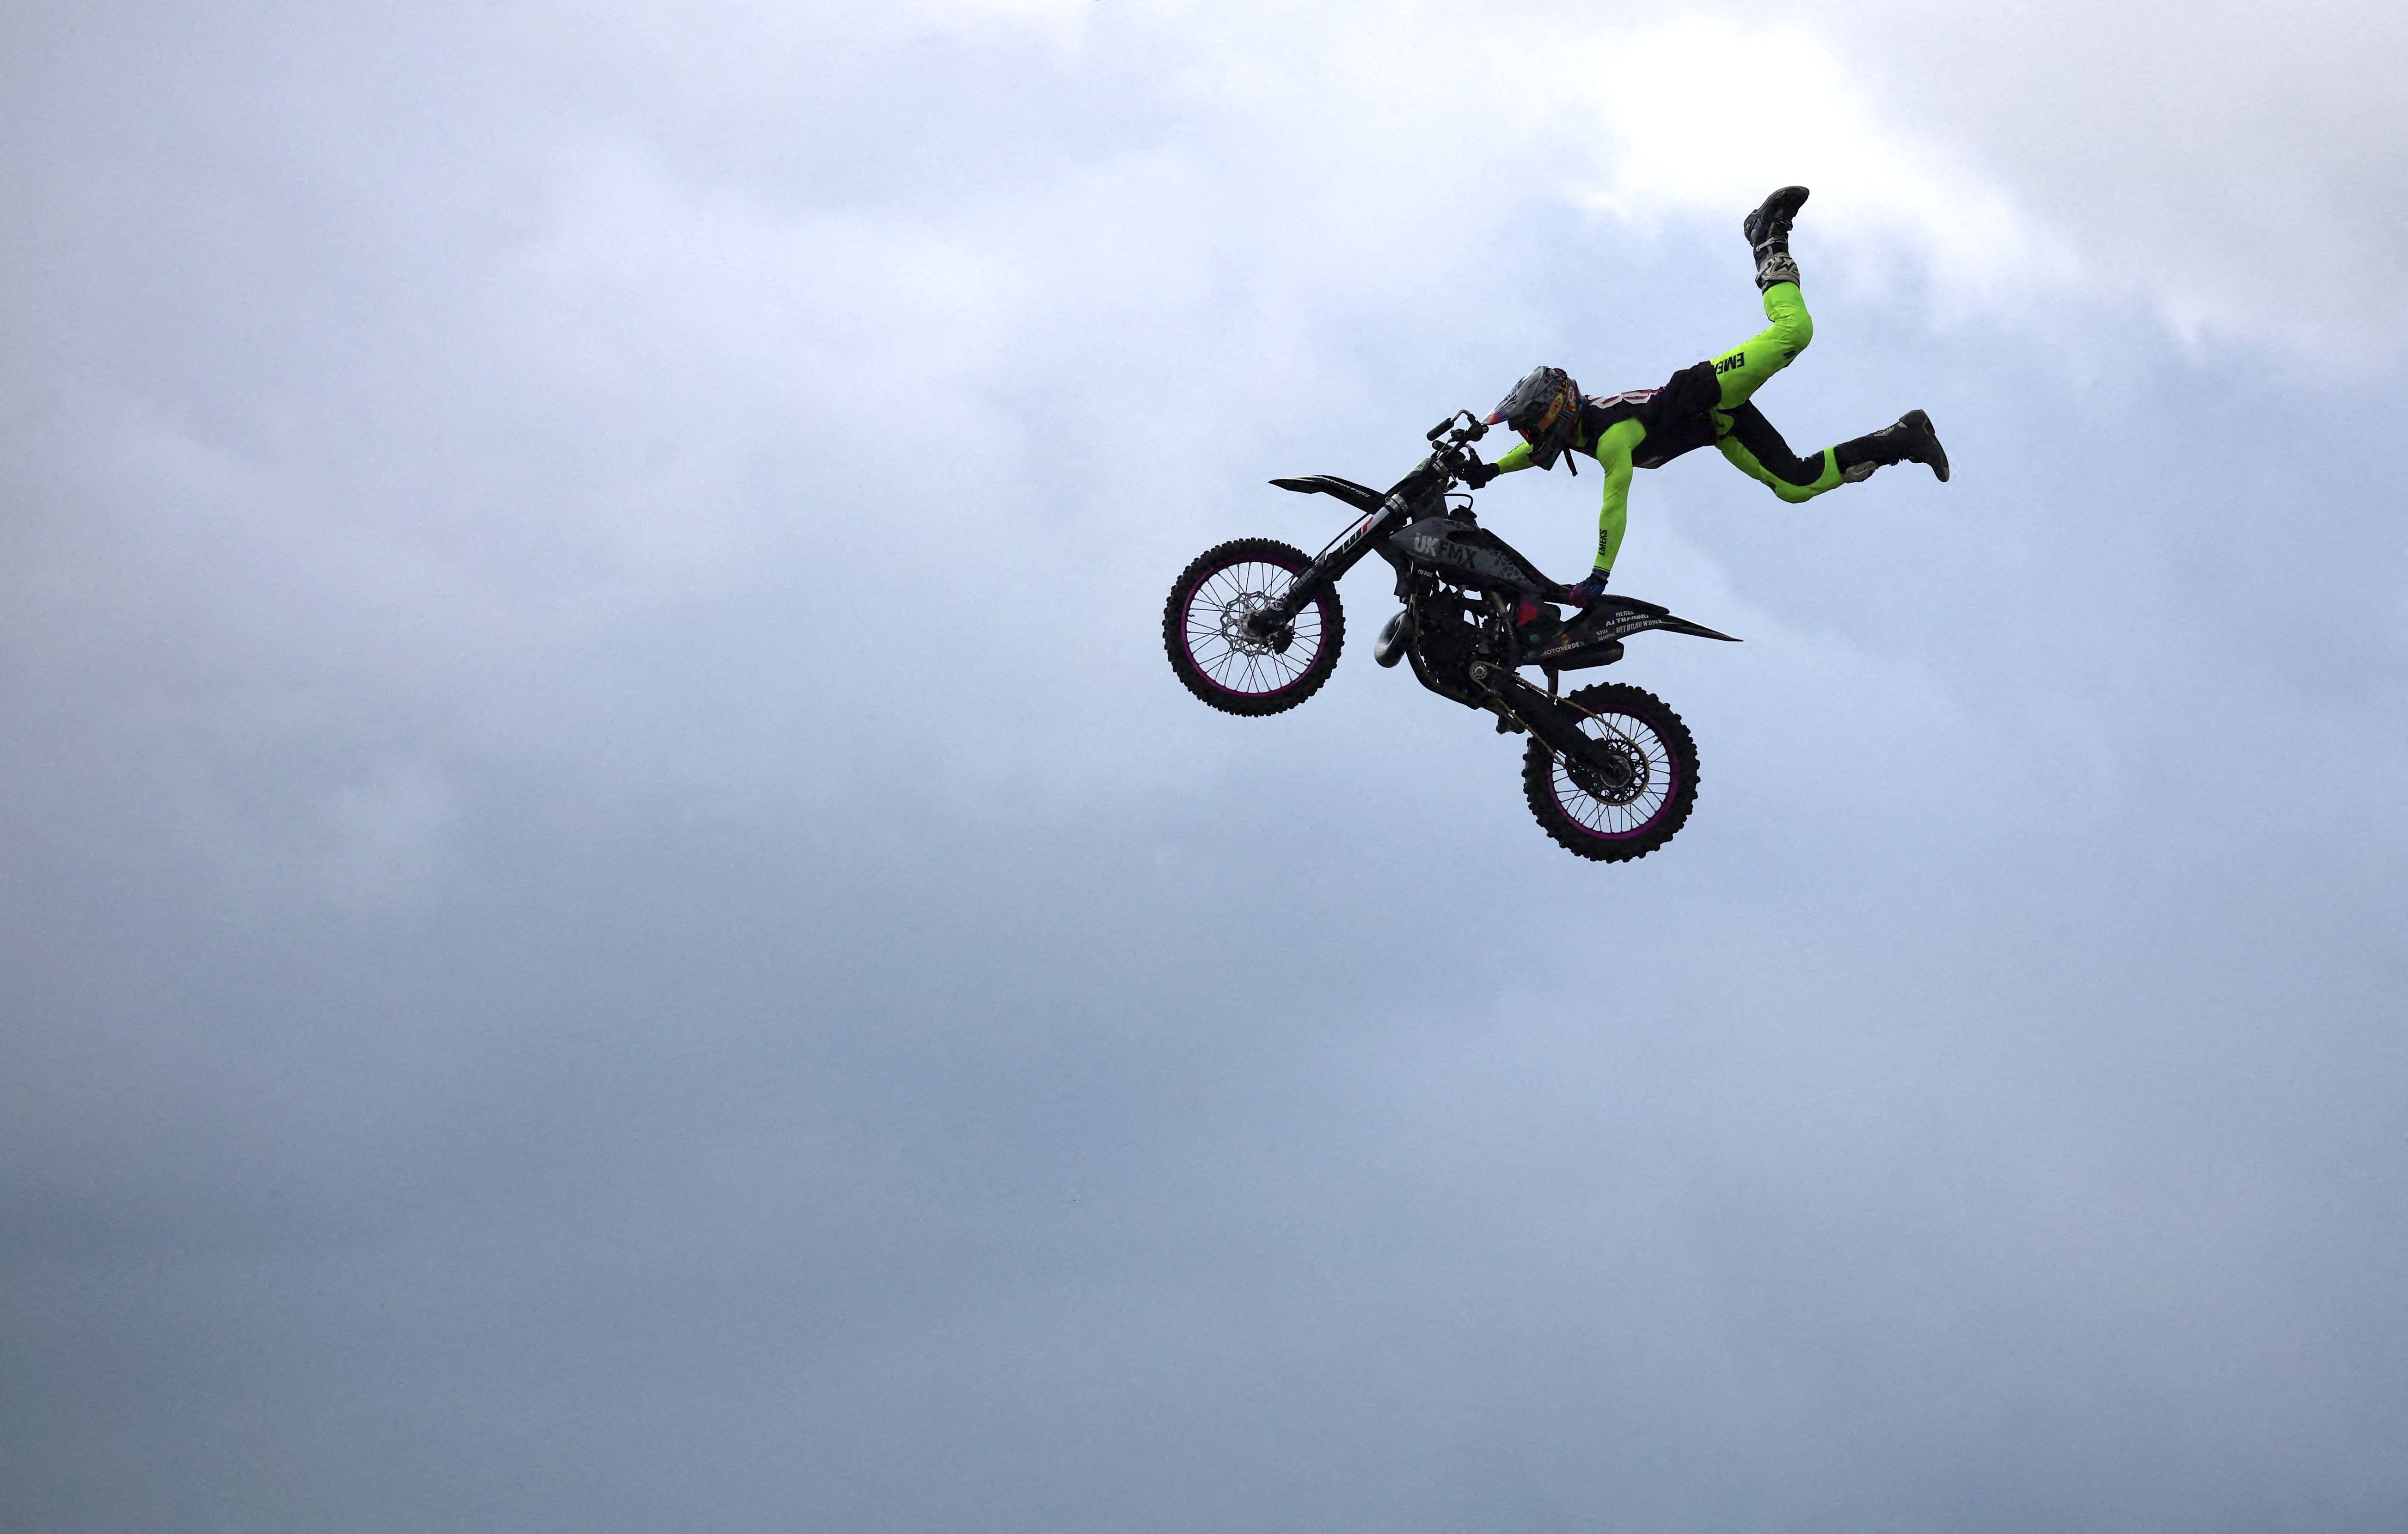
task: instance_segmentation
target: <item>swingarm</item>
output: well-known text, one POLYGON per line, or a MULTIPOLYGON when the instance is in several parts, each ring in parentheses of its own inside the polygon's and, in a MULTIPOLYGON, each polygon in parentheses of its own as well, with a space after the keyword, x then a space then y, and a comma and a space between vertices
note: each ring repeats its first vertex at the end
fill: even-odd
POLYGON ((1522 725, 1556 755, 1601 774, 1605 781, 1617 786, 1628 774, 1627 758, 1580 729, 1577 717, 1566 705, 1507 667, 1481 662, 1468 667, 1469 679, 1488 695, 1490 708, 1501 717, 1522 725))

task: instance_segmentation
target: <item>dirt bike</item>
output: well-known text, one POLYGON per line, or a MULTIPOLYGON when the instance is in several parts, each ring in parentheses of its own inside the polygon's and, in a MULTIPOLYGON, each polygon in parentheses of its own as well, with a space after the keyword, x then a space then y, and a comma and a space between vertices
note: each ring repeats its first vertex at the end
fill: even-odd
POLYGON ((1164 640, 1171 666, 1189 692, 1219 710, 1246 717, 1276 714, 1298 706, 1322 687, 1337 664, 1346 630, 1336 581, 1370 552, 1393 566, 1401 607, 1375 640, 1374 658, 1384 668, 1406 661, 1425 688, 1495 717, 1497 732, 1528 735, 1523 776, 1528 806, 1546 834, 1574 854, 1609 863, 1638 859, 1666 843, 1689 817, 1698 788, 1698 749, 1678 714, 1639 686, 1605 683, 1559 695, 1559 673, 1611 665, 1624 657, 1626 637, 1651 629, 1738 642, 1651 603, 1610 594, 1564 621, 1555 608, 1569 593, 1477 521, 1469 495, 1457 492, 1486 425, 1459 410, 1426 434, 1432 452, 1385 494, 1331 474, 1269 480, 1286 491, 1332 495, 1362 514, 1313 558, 1280 540, 1240 538, 1194 559, 1174 583, 1164 612, 1164 640), (1544 690, 1519 673, 1533 666, 1544 671, 1544 690), (1536 617, 1517 624, 1526 601, 1536 605, 1536 617))

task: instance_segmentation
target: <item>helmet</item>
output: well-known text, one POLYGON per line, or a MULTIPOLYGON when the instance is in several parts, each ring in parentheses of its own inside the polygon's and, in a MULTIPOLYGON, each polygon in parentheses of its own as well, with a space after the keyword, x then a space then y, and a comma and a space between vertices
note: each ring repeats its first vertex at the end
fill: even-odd
POLYGON ((1582 401, 1577 384, 1562 368, 1541 366, 1525 376, 1485 419, 1485 423, 1506 423, 1524 437, 1531 451, 1531 463, 1542 469, 1551 469, 1559 455, 1577 441, 1582 401))

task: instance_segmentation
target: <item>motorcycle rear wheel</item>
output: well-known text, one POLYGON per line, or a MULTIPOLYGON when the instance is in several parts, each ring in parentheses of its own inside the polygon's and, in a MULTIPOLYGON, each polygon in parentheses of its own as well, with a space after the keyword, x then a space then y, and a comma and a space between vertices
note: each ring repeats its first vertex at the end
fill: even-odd
POLYGON ((1242 538, 1221 544, 1195 559, 1175 581, 1166 605, 1163 624, 1164 642, 1172 668, 1192 695, 1219 710, 1241 716, 1265 716, 1291 710, 1317 692, 1334 669, 1344 638, 1343 613, 1335 587, 1324 588, 1282 632, 1259 636, 1246 626, 1245 619, 1276 602, 1312 561, 1295 547, 1268 538, 1242 538))
POLYGON ((1698 779, 1698 753, 1693 738, 1678 715, 1655 695, 1636 686, 1610 682, 1570 693, 1564 700, 1580 718, 1583 733, 1613 748, 1627 771, 1613 776, 1557 756, 1535 738, 1526 748, 1524 773, 1526 799, 1536 819, 1553 840, 1580 856, 1608 863, 1641 858, 1669 841, 1686 821, 1694 805, 1698 779))

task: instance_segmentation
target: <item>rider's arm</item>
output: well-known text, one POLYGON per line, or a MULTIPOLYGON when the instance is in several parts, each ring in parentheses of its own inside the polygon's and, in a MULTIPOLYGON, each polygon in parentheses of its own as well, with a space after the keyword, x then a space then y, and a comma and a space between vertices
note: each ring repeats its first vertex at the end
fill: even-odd
POLYGON ((1598 538, 1593 568, 1598 572, 1610 572, 1623 540, 1627 524, 1627 495, 1633 473, 1633 453, 1646 434, 1638 420, 1626 418, 1605 428, 1595 444, 1595 455, 1603 472, 1604 483, 1598 538))
POLYGON ((1523 442, 1515 445, 1498 457, 1490 466, 1498 473, 1512 472, 1529 467, 1532 450, 1527 442, 1523 442))

